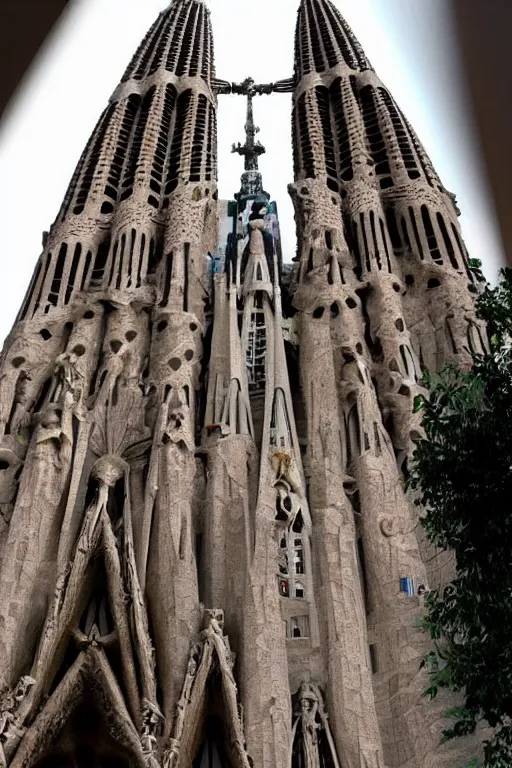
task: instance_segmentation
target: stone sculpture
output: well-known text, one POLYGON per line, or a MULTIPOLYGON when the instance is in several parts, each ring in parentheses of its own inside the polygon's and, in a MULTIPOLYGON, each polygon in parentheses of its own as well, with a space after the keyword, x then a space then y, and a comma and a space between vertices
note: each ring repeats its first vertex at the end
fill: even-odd
POLYGON ((228 766, 241 768, 453 768, 479 751, 474 739, 450 748, 439 744, 447 702, 429 703, 421 695, 426 680, 420 664, 429 642, 416 628, 427 590, 446 579, 452 562, 430 551, 420 537, 417 514, 403 490, 403 475, 422 426, 412 410, 424 367, 435 369, 449 361, 470 364, 469 352, 486 349, 486 333, 473 308, 480 287, 463 244, 454 197, 442 186, 425 151, 332 0, 299 0, 294 76, 270 84, 232 83, 215 77, 210 17, 204 0, 173 0, 146 35, 92 133, 44 246, 23 306, 1 356, 0 382, 0 767, 32 768, 60 763, 175 768, 228 766), (258 98, 291 92, 293 104, 294 183, 289 187, 296 213, 298 248, 292 265, 284 266, 277 207, 263 187, 255 112, 258 98), (216 97, 229 92, 247 97, 246 140, 232 149, 245 158, 240 190, 231 201, 217 200, 216 97))

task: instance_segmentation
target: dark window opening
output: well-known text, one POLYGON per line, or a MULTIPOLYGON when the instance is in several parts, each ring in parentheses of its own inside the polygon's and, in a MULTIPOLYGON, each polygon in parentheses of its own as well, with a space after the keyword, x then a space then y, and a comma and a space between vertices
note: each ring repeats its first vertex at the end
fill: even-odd
POLYGON ((436 214, 438 223, 450 261, 451 264, 454 269, 458 270, 459 266, 456 258, 454 249, 453 244, 449 235, 443 216, 439 213, 436 214))

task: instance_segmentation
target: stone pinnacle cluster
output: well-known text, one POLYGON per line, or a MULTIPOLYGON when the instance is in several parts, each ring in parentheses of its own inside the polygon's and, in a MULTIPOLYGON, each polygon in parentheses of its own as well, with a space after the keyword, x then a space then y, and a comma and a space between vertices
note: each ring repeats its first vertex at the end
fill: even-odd
POLYGON ((296 27, 294 76, 271 85, 231 84, 215 76, 210 16, 203 0, 173 0, 144 38, 88 142, 43 249, 22 308, 2 351, 0 378, 0 766, 51 768, 457 768, 479 750, 471 739, 440 746, 447 700, 430 703, 423 696, 428 639, 419 630, 425 592, 452 577, 451 554, 433 551, 421 534, 417 509, 402 488, 421 422, 413 407, 423 373, 453 361, 465 366, 488 342, 473 305, 478 288, 461 235, 455 199, 443 186, 416 135, 331 0, 301 0, 296 27), (298 254, 284 266, 276 204, 264 190, 257 159, 264 151, 254 123, 255 96, 292 91, 295 177, 290 189, 296 212, 298 254), (229 93, 247 96, 246 144, 232 148, 246 159, 240 190, 231 201, 218 200, 216 122, 218 96, 229 93))

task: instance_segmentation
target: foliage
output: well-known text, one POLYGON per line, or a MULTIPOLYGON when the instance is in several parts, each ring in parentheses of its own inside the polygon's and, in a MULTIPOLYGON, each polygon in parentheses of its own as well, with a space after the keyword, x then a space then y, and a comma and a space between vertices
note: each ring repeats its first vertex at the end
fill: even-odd
POLYGON ((487 354, 473 357, 474 367, 467 372, 450 365, 439 374, 425 375, 430 398, 423 400, 425 438, 417 445, 409 485, 418 492, 418 503, 425 509, 425 516, 422 521, 430 541, 437 546, 455 551, 457 567, 454 580, 440 592, 432 590, 426 598, 427 612, 424 624, 434 642, 434 649, 426 659, 431 683, 426 695, 434 698, 442 687, 463 693, 464 704, 445 715, 454 723, 443 732, 445 740, 473 732, 480 721, 487 722, 493 728, 493 735, 485 745, 485 768, 503 768, 512 766, 512 323, 512 269, 502 270, 500 284, 492 290, 488 285, 478 302, 478 315, 487 322, 491 350, 487 354))

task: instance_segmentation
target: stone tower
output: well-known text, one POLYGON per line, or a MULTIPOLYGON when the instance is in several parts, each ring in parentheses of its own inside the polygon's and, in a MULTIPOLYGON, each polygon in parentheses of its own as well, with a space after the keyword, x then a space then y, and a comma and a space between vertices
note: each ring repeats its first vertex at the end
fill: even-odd
POLYGON ((474 314, 472 294, 478 291, 460 233, 454 197, 444 189, 418 139, 372 68, 352 33, 330 0, 302 0, 298 16, 294 78, 272 85, 230 84, 215 77, 209 12, 202 0, 174 0, 144 38, 80 159, 59 215, 45 240, 31 286, 2 354, 0 381, 0 765, 24 768, 57 766, 207 768, 455 768, 472 754, 472 743, 438 747, 445 702, 429 703, 420 696, 426 681, 420 663, 429 643, 417 629, 424 591, 450 577, 450 556, 431 551, 420 536, 416 510, 403 492, 403 477, 420 424, 412 409, 423 367, 435 369, 452 360, 465 364, 486 342, 474 314), (294 183, 290 187, 296 210, 298 249, 293 268, 283 267, 276 205, 263 189, 253 112, 256 94, 293 91, 294 183), (216 199, 216 118, 218 93, 247 95, 246 143, 233 148, 246 159, 240 190, 231 202, 216 199))

